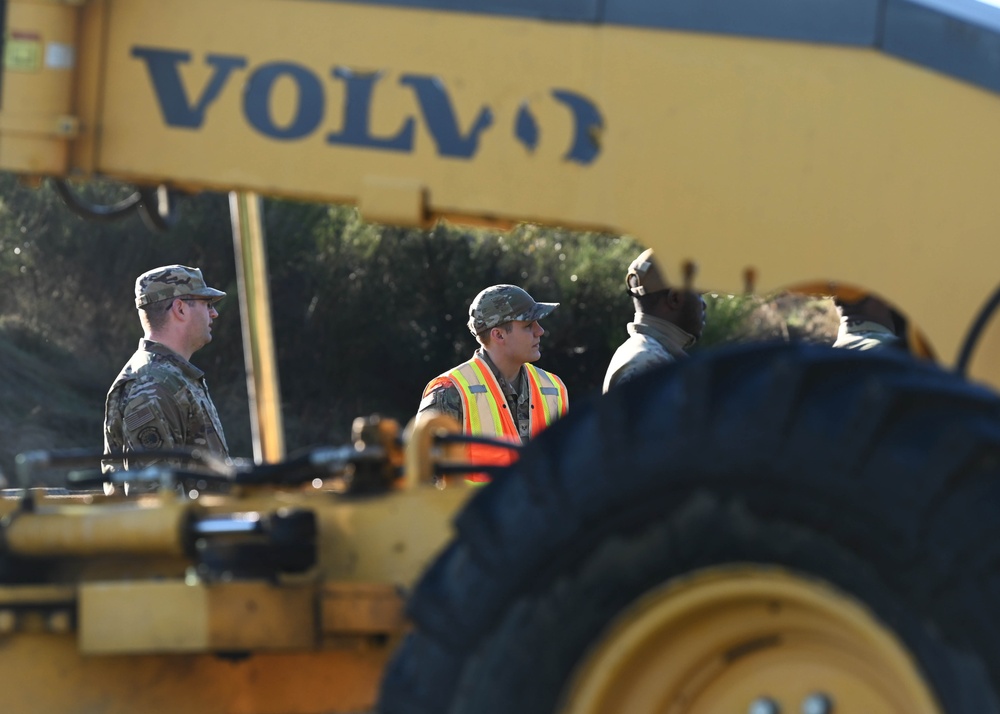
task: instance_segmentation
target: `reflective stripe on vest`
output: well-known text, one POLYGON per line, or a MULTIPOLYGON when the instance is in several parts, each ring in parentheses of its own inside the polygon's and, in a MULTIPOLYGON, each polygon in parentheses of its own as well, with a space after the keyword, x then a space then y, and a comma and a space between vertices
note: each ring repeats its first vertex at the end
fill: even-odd
MULTIPOLYGON (((513 415, 508 407, 507 400, 497 379, 486 361, 475 355, 467 362, 438 377, 425 390, 425 395, 435 384, 447 381, 454 385, 460 394, 463 410, 463 433, 521 443, 520 435, 513 415)), ((562 381, 552 374, 526 363, 530 402, 529 433, 533 438, 557 417, 564 415, 568 407, 568 393, 562 381)), ((476 463, 495 465, 508 465, 516 459, 516 451, 485 445, 472 444, 467 447, 469 461, 476 463)), ((467 480, 474 482, 487 482, 490 476, 478 472, 469 476, 467 480)))
POLYGON ((514 418, 507 406, 506 398, 495 376, 485 361, 478 357, 474 357, 470 360, 447 373, 454 381, 460 392, 464 394, 463 404, 468 404, 469 408, 464 410, 464 421, 463 428, 465 433, 495 438, 504 438, 511 441, 520 439, 514 418))
MULTIPOLYGON (((465 433, 512 440, 520 439, 514 416, 507 407, 507 401, 498 381, 486 362, 477 356, 443 375, 452 379, 462 396, 464 421, 463 428, 465 433)), ((531 408, 529 412, 529 433, 533 437, 559 417, 565 414, 568 408, 568 391, 560 378, 528 363, 526 367, 531 408)))
POLYGON ((562 381, 555 375, 539 369, 530 363, 526 364, 531 390, 531 402, 533 407, 537 406, 541 408, 542 414, 542 419, 535 418, 535 409, 531 409, 531 433, 533 437, 557 418, 564 415, 568 408, 568 391, 562 381))

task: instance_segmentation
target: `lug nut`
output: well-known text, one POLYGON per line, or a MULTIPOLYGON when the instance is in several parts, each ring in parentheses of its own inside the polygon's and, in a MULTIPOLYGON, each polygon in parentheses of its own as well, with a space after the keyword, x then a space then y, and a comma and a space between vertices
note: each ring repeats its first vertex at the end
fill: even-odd
POLYGON ((803 702, 801 708, 801 714, 833 714, 834 709, 832 699, 824 693, 815 693, 808 696, 803 702))
POLYGON ((753 701, 748 708, 747 714, 780 714, 780 708, 774 700, 766 697, 761 697, 753 701))

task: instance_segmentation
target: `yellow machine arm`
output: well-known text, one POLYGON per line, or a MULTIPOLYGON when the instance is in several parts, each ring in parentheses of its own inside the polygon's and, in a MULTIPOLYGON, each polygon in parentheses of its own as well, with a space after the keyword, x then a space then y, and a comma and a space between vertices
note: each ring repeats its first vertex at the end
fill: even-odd
MULTIPOLYGON (((994 248, 1000 225, 992 193, 1000 178, 999 9, 971 0, 715 3, 711 11, 694 2, 558 0, 454 3, 431 0, 357 3, 295 0, 8 0, 0 130, 0 168, 34 176, 100 176, 180 190, 235 190, 359 205, 368 220, 423 225, 443 216, 506 223, 527 220, 628 232, 672 258, 696 260, 703 287, 739 292, 745 268, 756 267, 761 291, 827 281, 875 290, 906 313, 946 363, 956 359, 968 322, 997 285, 994 248)), ((971 373, 997 384, 999 335, 989 330, 971 373)))

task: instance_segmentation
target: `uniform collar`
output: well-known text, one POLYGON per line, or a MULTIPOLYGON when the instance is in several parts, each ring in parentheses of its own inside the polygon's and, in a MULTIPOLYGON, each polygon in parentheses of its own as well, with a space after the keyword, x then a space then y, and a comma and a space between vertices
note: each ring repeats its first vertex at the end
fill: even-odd
POLYGON ((202 379, 205 373, 164 344, 144 338, 139 340, 139 350, 162 356, 177 364, 184 374, 195 380, 202 379))
POLYGON ((482 346, 476 350, 476 355, 486 362, 501 388, 506 395, 516 395, 519 393, 518 386, 524 383, 524 378, 525 368, 522 364, 520 368, 514 384, 510 382, 504 377, 487 352, 482 346))
POLYGON ((630 323, 627 328, 630 334, 642 334, 650 336, 663 344, 672 354, 677 350, 683 351, 695 343, 696 338, 673 323, 663 319, 655 317, 646 313, 636 312, 634 322, 630 323))

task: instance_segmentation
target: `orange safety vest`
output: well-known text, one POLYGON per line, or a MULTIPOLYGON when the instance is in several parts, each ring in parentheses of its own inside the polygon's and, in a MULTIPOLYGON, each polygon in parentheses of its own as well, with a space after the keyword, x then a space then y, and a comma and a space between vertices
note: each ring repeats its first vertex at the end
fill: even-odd
MULTIPOLYGON (((455 386, 461 396, 463 409, 463 433, 520 443, 520 435, 499 383, 486 361, 477 355, 468 361, 432 380, 424 390, 423 397, 439 386, 455 386)), ((530 433, 532 438, 559 417, 565 414, 568 408, 568 391, 560 377, 525 363, 529 383, 530 403, 530 433)), ((485 445, 471 444, 466 447, 469 461, 493 465, 508 465, 516 459, 516 451, 485 445)), ((489 475, 479 473, 470 475, 467 480, 475 482, 490 481, 489 475)))

